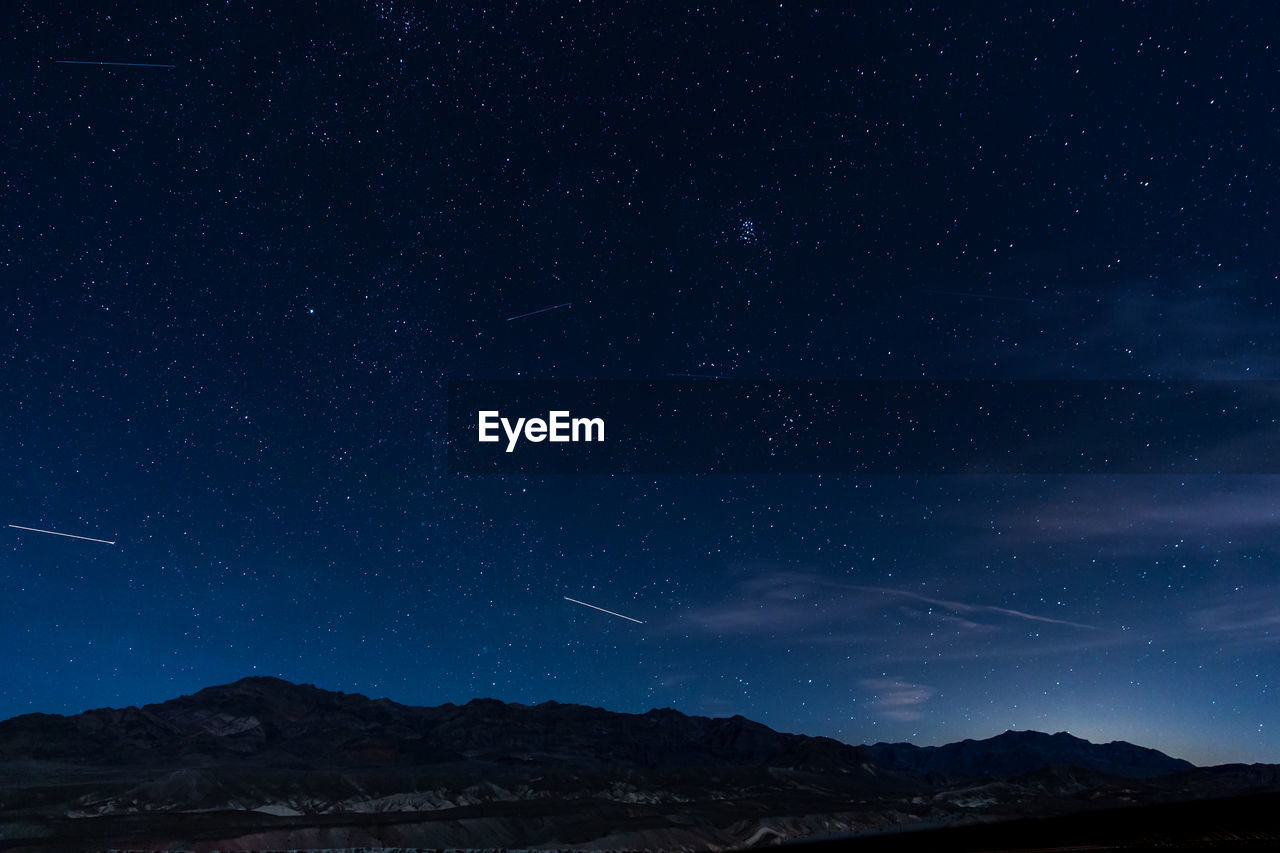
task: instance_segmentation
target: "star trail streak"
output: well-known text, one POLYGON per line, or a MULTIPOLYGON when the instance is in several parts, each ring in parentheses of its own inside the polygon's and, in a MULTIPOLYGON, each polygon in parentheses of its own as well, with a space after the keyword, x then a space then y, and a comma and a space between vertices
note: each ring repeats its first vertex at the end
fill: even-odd
POLYGON ((55 60, 56 64, 75 65, 98 66, 131 67, 144 68, 159 68, 172 69, 178 67, 173 64, 143 63, 129 62, 105 61, 56 60, 55 60))
POLYGON ((506 322, 521 319, 548 312, 562 308, 571 307, 572 303, 567 302, 543 308, 523 314, 518 315, 506 318, 506 322))
POLYGON ((14 524, 9 524, 8 526, 15 529, 69 538, 111 545, 116 545, 115 541, 101 539, 40 529, 22 526, 14 524))
POLYGON ((564 597, 565 600, 615 616, 638 624, 646 624, 641 620, 635 619, 615 612, 565 596, 564 597))

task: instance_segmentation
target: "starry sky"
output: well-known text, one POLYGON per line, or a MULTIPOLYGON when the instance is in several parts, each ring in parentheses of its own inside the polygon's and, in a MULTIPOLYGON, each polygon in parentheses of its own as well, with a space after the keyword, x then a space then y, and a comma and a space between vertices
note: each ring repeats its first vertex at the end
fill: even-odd
POLYGON ((369 3, 140 5, 22 4, 0 27, 0 207, 0 521, 115 541, 109 545, 2 528, 0 546, 0 716, 148 703, 258 673, 422 705, 486 697, 749 717, 786 732, 933 744, 1027 728, 1141 743, 1199 763, 1280 761, 1280 478, 1261 475, 466 475, 449 471, 443 438, 446 383, 472 379, 651 379, 675 375, 749 379, 1280 379, 1275 222, 1280 137, 1279 23, 1264 7, 1206 2, 764 5, 676 10, 637 3, 517 3, 496 7, 381 0, 369 3), (564 601, 567 595, 644 621, 635 624, 564 601))

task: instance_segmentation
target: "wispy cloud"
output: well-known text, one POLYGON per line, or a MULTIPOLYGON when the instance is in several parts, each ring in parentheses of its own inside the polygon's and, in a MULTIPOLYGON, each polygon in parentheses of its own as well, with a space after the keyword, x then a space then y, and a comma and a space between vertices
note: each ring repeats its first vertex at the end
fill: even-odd
POLYGON ((1267 345, 1278 319, 1276 307, 1256 301, 1256 283, 1247 269, 1194 277, 1167 276, 1156 288, 1149 279, 1108 286, 1105 290, 1081 289, 1062 293, 1054 302, 1020 307, 1029 318, 1041 318, 1049 310, 1058 322, 1027 323, 1022 335, 1015 332, 1000 352, 1000 364, 1019 375, 1102 378, 1235 379, 1280 378, 1280 357, 1267 345))
POLYGON ((1272 532, 1280 526, 1280 477, 1264 476, 1229 478, 1187 477, 1172 482, 1167 478, 1138 476, 1115 478, 1077 478, 1067 482, 1066 491, 1057 499, 1030 505, 999 518, 996 527, 1003 538, 1023 541, 1056 542, 1103 540, 1111 549, 1139 554, 1164 545, 1173 537, 1184 539, 1240 537, 1272 532))
POLYGON ((1268 588, 1260 590, 1247 590, 1233 591, 1223 603, 1199 609, 1190 614, 1192 626, 1228 642, 1252 644, 1261 643, 1280 643, 1280 588, 1268 588))
POLYGON ((857 645, 876 650, 882 660, 964 658, 998 655, 1015 648, 1021 655, 1063 652, 1108 644, 1111 632, 1081 621, 1045 615, 999 605, 964 601, 898 588, 851 584, 809 573, 790 571, 760 571, 739 582, 724 599, 685 612, 678 629, 695 628, 708 633, 735 634, 792 642, 801 641, 822 645, 857 645))
POLYGON ((660 688, 665 689, 671 689, 676 688, 697 680, 698 674, 691 672, 669 672, 657 676, 655 680, 655 685, 660 688))
POLYGON ((871 678, 858 681, 859 686, 872 694, 870 707, 882 717, 897 721, 911 721, 921 718, 923 714, 922 706, 936 693, 935 689, 928 685, 913 682, 899 678, 871 678))
POLYGON ((1274 307, 1256 304, 1250 298, 1255 285, 1244 271, 1237 275, 1226 271, 1183 283, 1166 281, 1164 287, 1154 288, 1146 281, 1111 294, 1086 330, 1093 352, 1118 364, 1129 363, 1150 375, 1190 379, 1242 379, 1280 376, 1280 362, 1270 348, 1258 344, 1269 339, 1276 320, 1274 307))
MULTIPOLYGON (((1008 608, 990 605, 974 604, 928 597, 911 591, 890 588, 869 586, 853 586, 849 589, 860 590, 893 596, 900 596, 916 600, 960 614, 974 614, 993 613, 1033 621, 1091 630, 1097 630, 1095 626, 1074 621, 1043 616, 1008 608)), ((956 618, 955 621, 971 627, 984 627, 979 623, 956 618)))

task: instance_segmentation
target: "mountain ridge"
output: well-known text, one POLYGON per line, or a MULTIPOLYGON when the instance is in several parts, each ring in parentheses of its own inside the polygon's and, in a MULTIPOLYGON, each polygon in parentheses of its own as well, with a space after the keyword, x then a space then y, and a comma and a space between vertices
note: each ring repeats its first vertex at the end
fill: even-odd
MULTIPOLYGON (((273 676, 247 676, 232 682, 208 687, 159 702, 115 708, 103 707, 68 715, 34 712, 0 720, 0 758, 4 758, 4 738, 11 723, 73 721, 88 717, 116 722, 135 715, 151 721, 178 724, 179 718, 173 711, 189 707, 199 708, 211 701, 224 707, 229 699, 251 696, 295 699, 305 696, 319 701, 314 705, 301 710, 306 714, 316 709, 316 705, 340 703, 405 712, 434 712, 440 717, 459 710, 487 710, 502 713, 521 710, 571 712, 620 718, 649 718, 717 724, 723 728, 734 725, 787 738, 802 738, 845 748, 865 750, 887 764, 912 769, 959 765, 954 759, 943 761, 932 757, 988 746, 1042 747, 1049 741, 1077 748, 1137 750, 1142 755, 1167 759, 1169 772, 1194 768, 1195 764, 1121 739, 1098 744, 1062 731, 1051 734, 1034 730, 1007 730, 987 738, 968 738, 947 744, 919 746, 908 742, 877 742, 873 744, 852 744, 825 736, 781 732, 738 714, 723 718, 688 714, 670 707, 654 708, 640 713, 613 711, 597 706, 551 700, 533 704, 504 701, 488 697, 476 697, 462 704, 448 702, 434 706, 407 705, 387 697, 374 698, 362 693, 331 690, 309 683, 297 683, 273 676), (895 755, 905 750, 916 751, 932 760, 904 761, 895 755), (268 689, 246 691, 247 687, 268 689), (1008 743, 1019 738, 1020 744, 1008 743)), ((205 720, 214 725, 216 719, 205 716, 205 720)), ((223 735, 241 733, 224 730, 223 735)))
POLYGON ((1097 744, 1062 731, 1051 734, 1030 730, 1010 730, 986 739, 968 739, 938 746, 917 746, 907 743, 890 744, 879 743, 866 747, 871 755, 886 765, 921 773, 934 773, 949 777, 973 777, 986 775, 1000 777, 1020 775, 1055 764, 1065 764, 1127 778, 1148 778, 1195 768, 1191 762, 1169 756, 1161 751, 1120 740, 1097 744))
POLYGON ((92 709, 76 715, 25 714, 0 722, 0 850, 15 838, 14 849, 50 850, 49 838, 67 838, 65 849, 79 849, 86 833, 137 849, 163 849, 201 826, 210 849, 390 846, 438 848, 582 846, 663 850, 724 849, 821 833, 864 832, 910 824, 947 825, 1201 796, 1280 789, 1280 767, 1235 765, 1207 769, 1122 740, 1097 745, 1063 732, 1016 731, 934 747, 894 744, 853 745, 829 738, 783 733, 742 716, 702 717, 667 708, 635 714, 555 701, 526 705, 487 698, 426 708, 262 676, 254 676, 141 707, 92 709))

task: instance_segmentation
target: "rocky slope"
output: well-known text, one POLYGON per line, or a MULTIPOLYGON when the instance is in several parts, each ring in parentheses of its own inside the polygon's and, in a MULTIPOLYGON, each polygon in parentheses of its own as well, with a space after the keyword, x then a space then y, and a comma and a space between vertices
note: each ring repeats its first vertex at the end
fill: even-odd
POLYGON ((70 717, 35 714, 0 722, 0 849, 168 848, 241 850, 374 846, 489 848, 567 847, 687 850, 741 847, 800 837, 1062 812, 1231 791, 1280 790, 1280 774, 1270 766, 1199 768, 1149 749, 1119 742, 1095 745, 1063 733, 1009 732, 990 739, 922 748, 903 743, 856 747, 829 739, 783 734, 740 717, 713 720, 660 709, 636 716, 553 702, 531 707, 480 699, 461 706, 415 707, 266 678, 252 678, 143 708, 101 709, 70 717))

